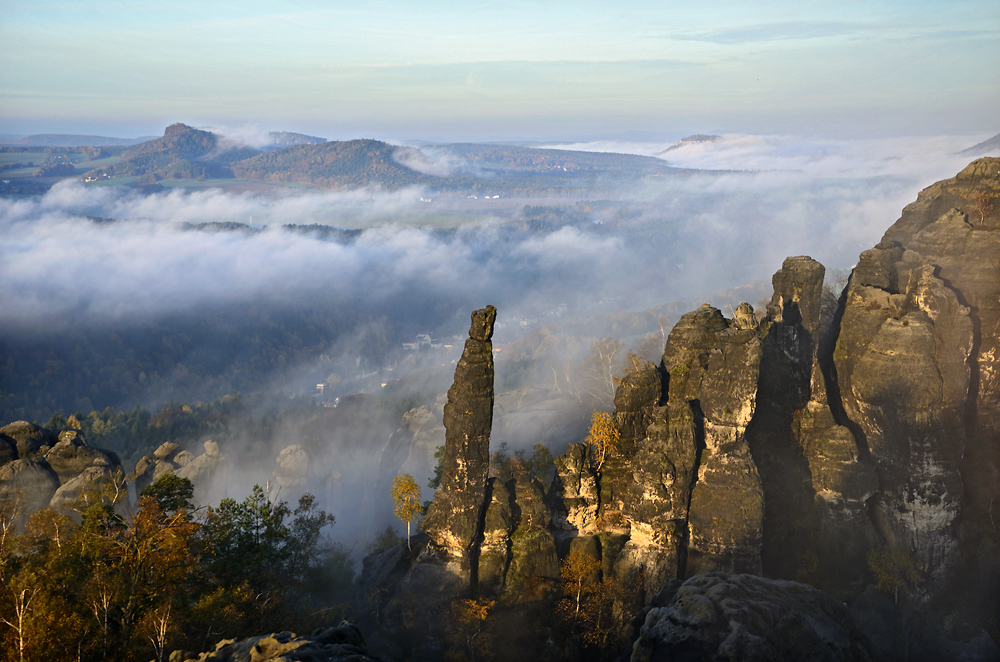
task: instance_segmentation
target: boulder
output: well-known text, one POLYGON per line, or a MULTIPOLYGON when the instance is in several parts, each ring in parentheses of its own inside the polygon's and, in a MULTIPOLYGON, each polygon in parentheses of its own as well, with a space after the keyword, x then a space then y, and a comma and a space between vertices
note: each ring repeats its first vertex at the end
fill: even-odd
POLYGON ((98 493, 104 486, 112 484, 114 477, 114 471, 110 465, 92 466, 85 469, 80 473, 60 486, 47 505, 58 512, 72 512, 74 504, 89 494, 98 493))
POLYGON ((768 579, 752 575, 711 572, 695 575, 682 583, 678 581, 666 585, 645 615, 631 658, 632 662, 651 662, 655 660, 683 660, 761 662, 796 662, 800 660, 839 662, 871 660, 864 637, 855 627, 845 604, 811 586, 790 581, 768 579))
POLYGON ((338 625, 309 636, 300 636, 288 631, 253 637, 241 640, 224 640, 218 643, 213 651, 197 654, 175 650, 169 657, 170 662, 362 662, 377 659, 368 656, 365 641, 356 625, 345 621, 338 625))
POLYGON ((88 446, 82 434, 75 430, 66 430, 59 434, 59 440, 44 456, 45 460, 56 474, 61 484, 65 484, 78 476, 88 468, 98 464, 115 468, 120 468, 120 461, 117 454, 88 446))
POLYGON ((19 459, 28 460, 38 460, 44 457, 45 452, 59 441, 57 434, 49 430, 25 421, 16 421, 0 428, 0 433, 13 440, 17 450, 19 459))

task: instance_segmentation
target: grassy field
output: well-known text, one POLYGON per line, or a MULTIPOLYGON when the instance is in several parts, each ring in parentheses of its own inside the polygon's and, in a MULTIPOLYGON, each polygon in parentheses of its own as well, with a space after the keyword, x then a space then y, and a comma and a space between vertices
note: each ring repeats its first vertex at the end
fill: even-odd
POLYGON ((20 153, 0 152, 0 166, 16 163, 21 163, 32 162, 39 165, 45 161, 48 155, 42 151, 36 152, 26 152, 20 153))

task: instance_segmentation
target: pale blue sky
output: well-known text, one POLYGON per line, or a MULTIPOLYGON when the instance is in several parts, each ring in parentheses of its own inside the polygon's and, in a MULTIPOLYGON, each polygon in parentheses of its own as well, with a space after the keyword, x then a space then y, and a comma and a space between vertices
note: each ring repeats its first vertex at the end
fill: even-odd
POLYGON ((993 0, 953 0, 938 2, 657 2, 515 1, 480 3, 380 1, 347 6, 341 2, 189 2, 0 0, 0 133, 70 132, 128 136, 159 134, 168 123, 297 130, 333 138, 363 135, 397 139, 532 138, 585 139, 641 131, 669 134, 702 131, 839 135, 971 134, 1000 132, 1000 4, 993 0))

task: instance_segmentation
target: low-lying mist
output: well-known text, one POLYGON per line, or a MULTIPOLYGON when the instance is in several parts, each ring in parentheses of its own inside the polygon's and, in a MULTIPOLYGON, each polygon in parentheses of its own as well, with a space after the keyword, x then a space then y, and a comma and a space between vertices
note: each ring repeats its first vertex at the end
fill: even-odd
MULTIPOLYGON (((597 199, 527 200, 513 204, 439 195, 424 189, 323 192, 275 188, 273 194, 181 189, 147 196, 131 189, 62 182, 42 196, 0 201, 0 346, 7 361, 0 369, 3 416, 46 421, 51 414, 214 400, 232 391, 277 393, 279 397, 311 395, 322 382, 326 404, 290 418, 274 415, 265 434, 226 427, 221 449, 232 465, 224 486, 212 493, 238 497, 277 475, 279 452, 295 444, 303 450, 284 453, 287 466, 304 466, 305 479, 286 494, 309 489, 342 520, 341 535, 364 537, 391 520, 388 494, 375 494, 382 448, 407 408, 423 405, 436 418, 474 308, 497 305, 498 438, 522 449, 539 440, 562 446, 585 428, 588 409, 608 404, 608 397, 580 384, 592 343, 610 334, 623 338, 622 349, 646 339, 645 358, 655 359, 666 334, 663 311, 639 314, 667 302, 706 299, 718 306, 733 303, 710 295, 743 284, 766 283, 787 255, 810 255, 834 271, 852 266, 860 252, 873 245, 920 189, 961 169, 969 159, 953 154, 977 138, 938 138, 884 141, 805 141, 789 137, 724 136, 715 142, 680 145, 580 144, 576 148, 660 155, 672 165, 713 171, 686 177, 653 179, 597 199), (449 346, 413 352, 401 346, 421 331, 449 346), (639 315, 630 326, 607 322, 617 310, 639 315)), ((426 472, 431 461, 426 446, 410 464, 426 472)), ((408 147, 405 162, 438 163, 408 147)), ((208 431, 180 440, 197 451, 208 431)), ((423 438, 443 440, 443 431, 430 424, 423 438)))

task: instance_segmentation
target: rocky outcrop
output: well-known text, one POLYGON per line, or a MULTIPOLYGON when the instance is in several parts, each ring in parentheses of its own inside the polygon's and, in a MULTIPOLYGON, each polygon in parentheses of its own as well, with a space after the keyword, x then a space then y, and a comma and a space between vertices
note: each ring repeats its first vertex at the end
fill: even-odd
POLYGON ((774 662, 808 660, 838 662, 870 660, 865 639, 853 624, 846 605, 817 589, 804 584, 743 574, 728 574, 713 572, 696 575, 683 582, 677 581, 668 584, 654 599, 644 618, 631 658, 632 662, 651 662, 655 660, 685 660, 761 662, 774 662))
POLYGON ((599 529, 597 520, 599 501, 597 475, 591 465, 586 444, 579 443, 570 445, 565 453, 555 459, 556 475, 552 490, 553 512, 552 522, 557 534, 563 537, 573 537, 594 534, 599 529))
POLYGON ((630 523, 630 536, 616 564, 618 574, 625 577, 639 569, 644 571, 647 599, 664 583, 682 574, 683 552, 691 493, 699 451, 696 440, 698 431, 691 406, 686 401, 656 408, 647 427, 645 440, 636 451, 631 463, 632 484, 624 512, 630 523))
POLYGON ((225 640, 218 643, 213 651, 197 654, 184 651, 175 651, 169 655, 169 662, 363 662, 377 660, 369 656, 365 642, 358 627, 344 620, 340 625, 309 636, 300 636, 288 631, 238 640, 225 640))
POLYGON ((490 595, 496 595, 502 590, 511 560, 511 537, 514 527, 514 515, 511 508, 512 495, 504 485, 491 477, 488 486, 489 501, 484 514, 482 538, 478 546, 478 584, 481 591, 490 595))
POLYGON ((145 456, 138 461, 132 474, 137 494, 164 475, 170 473, 192 481, 195 489, 194 496, 196 502, 209 503, 216 484, 225 481, 228 464, 217 443, 208 439, 203 445, 203 453, 197 456, 172 442, 164 442, 154 452, 153 457, 145 456))
POLYGON ((0 432, 0 466, 4 465, 14 460, 18 459, 17 445, 15 440, 0 432))
POLYGON ((732 327, 720 332, 709 356, 708 365, 699 393, 699 402, 704 420, 704 444, 698 468, 698 477, 692 492, 688 522, 690 540, 686 573, 712 569, 732 571, 759 572, 763 507, 763 493, 758 472, 745 437, 746 428, 754 414, 760 354, 760 340, 755 330, 732 327))
POLYGON ((70 512, 73 508, 74 504, 85 501, 91 492, 95 492, 106 486, 112 486, 115 478, 115 472, 110 464, 103 465, 96 463, 64 483, 56 490, 49 503, 50 507, 61 512, 70 512))
POLYGON ((81 432, 70 428, 59 433, 57 443, 43 455, 45 460, 56 474, 62 485, 77 477, 88 468, 97 465, 103 467, 120 467, 120 461, 115 453, 90 447, 81 432))
POLYGON ((89 446, 82 431, 72 428, 60 431, 50 430, 20 420, 3 427, 0 436, 0 510, 19 513, 19 520, 22 524, 32 513, 47 507, 74 514, 78 502, 89 494, 99 492, 104 485, 110 484, 121 469, 119 458, 114 452, 89 446))
POLYGON ((437 448, 445 443, 445 430, 440 419, 440 407, 437 416, 428 406, 420 406, 405 413, 402 417, 399 428, 390 436, 380 455, 378 473, 379 481, 387 485, 400 473, 407 473, 413 476, 420 482, 432 476, 435 464, 434 453, 437 448))
POLYGON ((429 508, 421 526, 439 552, 457 567, 463 575, 475 581, 474 572, 473 544, 482 532, 481 520, 486 503, 486 491, 489 466, 489 444, 493 413, 494 389, 494 370, 491 338, 497 310, 492 306, 473 312, 469 336, 456 368, 454 382, 448 393, 448 401, 444 407, 444 424, 446 431, 445 452, 441 486, 429 508))
POLYGON ((310 474, 311 460, 305 448, 298 444, 294 444, 281 449, 275 461, 275 468, 271 475, 271 479, 276 489, 280 489, 284 495, 292 495, 301 492, 306 484, 310 474))
POLYGON ((717 309, 705 305, 695 311, 683 316, 671 332, 664 351, 662 366, 669 376, 667 429, 676 428, 681 440, 681 458, 689 457, 692 441, 696 458, 691 468, 697 472, 691 487, 689 508, 686 514, 687 558, 685 574, 706 570, 760 571, 760 524, 763 518, 763 496, 758 472, 745 438, 746 428, 754 414, 761 345, 757 331, 749 321, 753 316, 751 307, 741 307, 740 324, 730 324, 717 309), (693 428, 694 436, 690 441, 683 439, 693 428))
POLYGON ((621 440, 601 462, 587 443, 573 443, 555 461, 557 475, 547 496, 529 480, 485 483, 486 446, 471 454, 452 432, 483 436, 485 416, 468 416, 456 427, 448 426, 449 461, 441 487, 424 528, 432 538, 407 576, 417 577, 419 563, 471 563, 488 595, 513 589, 521 578, 556 578, 560 559, 575 550, 597 561, 593 581, 612 576, 647 601, 665 585, 648 615, 632 659, 868 659, 867 645, 839 600, 855 602, 857 614, 879 613, 870 631, 887 631, 890 642, 875 647, 879 659, 897 659, 918 636, 926 651, 993 650, 988 630, 1000 615, 1000 548, 995 515, 1000 471, 1000 214, 982 201, 1000 197, 1000 159, 983 159, 922 193, 876 247, 863 253, 840 300, 824 289, 825 267, 805 256, 787 258, 772 279, 773 295, 761 319, 744 303, 728 318, 708 304, 683 316, 669 334, 660 366, 641 366, 620 380, 612 420, 621 440), (444 512, 457 514, 454 525, 445 524, 444 512), (479 506, 486 508, 478 522, 470 514, 479 506), (467 480, 470 465, 484 478, 467 480))
POLYGON ((824 341, 833 322, 829 305, 824 316, 824 267, 809 257, 789 257, 772 279, 774 293, 761 326, 762 354, 758 385, 757 409, 746 434, 766 491, 762 558, 764 574, 780 578, 808 580, 845 596, 857 591, 864 576, 864 557, 873 542, 864 504, 878 486, 874 471, 863 457, 851 430, 837 423, 828 402, 826 381, 831 380, 829 351, 824 341))
POLYGON ((16 421, 1 427, 0 431, 7 439, 12 440, 17 451, 17 459, 28 460, 37 460, 42 458, 48 450, 58 442, 58 437, 57 433, 25 421, 16 421))
POLYGON ((1000 462, 1000 330, 1000 279, 996 278, 1000 249, 1000 217, 979 200, 1000 197, 1000 158, 976 160, 955 177, 926 188, 874 248, 863 253, 847 289, 834 361, 845 413, 874 464, 880 487, 872 502, 872 519, 884 546, 903 548, 917 560, 925 578, 923 592, 932 593, 959 568, 962 557, 959 540, 966 539, 966 554, 976 555, 989 525, 989 502, 995 499, 1000 462), (959 523, 966 524, 961 535, 956 535, 959 523))
POLYGON ((521 472, 514 478, 513 485, 512 514, 516 527, 510 537, 511 561, 506 584, 533 578, 557 579, 559 575, 560 568, 554 536, 549 529, 552 521, 552 513, 546 502, 544 490, 540 482, 521 472))

